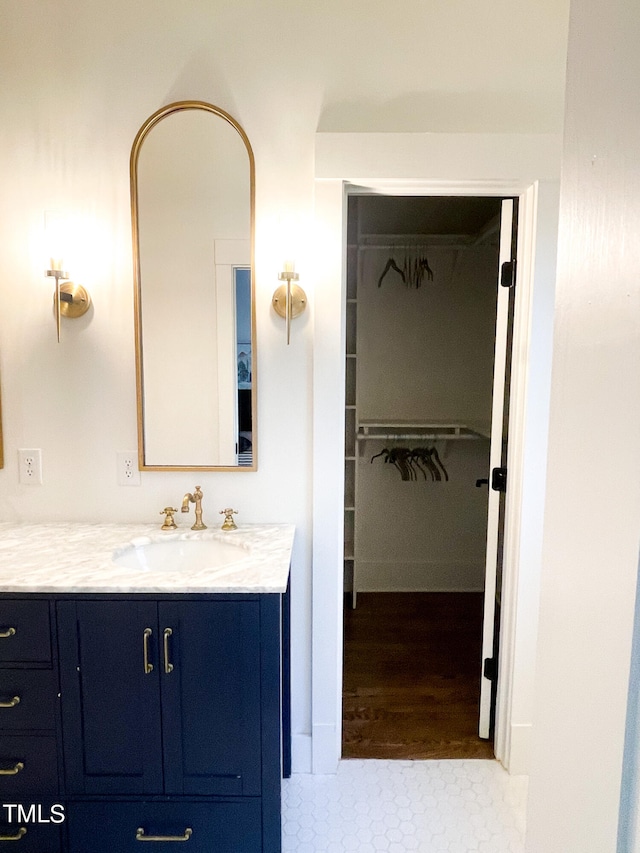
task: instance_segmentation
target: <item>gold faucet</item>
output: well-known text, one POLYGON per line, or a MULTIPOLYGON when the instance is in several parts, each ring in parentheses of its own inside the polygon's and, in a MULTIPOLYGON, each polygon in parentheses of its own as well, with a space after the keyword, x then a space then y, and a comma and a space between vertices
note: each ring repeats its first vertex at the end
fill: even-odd
POLYGON ((185 493, 183 500, 181 510, 184 513, 189 511, 189 503, 195 503, 195 522, 191 529, 194 530, 202 530, 208 527, 202 522, 202 502, 203 494, 199 485, 197 485, 193 493, 185 493))

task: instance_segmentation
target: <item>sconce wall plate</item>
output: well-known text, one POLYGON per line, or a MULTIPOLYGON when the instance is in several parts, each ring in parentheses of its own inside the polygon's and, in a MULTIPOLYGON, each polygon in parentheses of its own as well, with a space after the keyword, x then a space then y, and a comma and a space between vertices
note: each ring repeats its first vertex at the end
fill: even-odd
POLYGON ((55 278, 55 286, 53 298, 53 309, 56 322, 58 344, 61 337, 61 317, 78 318, 87 312, 91 304, 90 295, 84 287, 68 280, 68 273, 58 268, 46 269, 46 276, 55 278))
MULTIPOLYGON (((290 315, 291 319, 295 319, 303 313, 306 307, 307 299, 305 291, 299 285, 290 284, 290 298, 291 302, 290 311, 290 315)), ((286 305, 287 297, 287 285, 283 284, 276 289, 273 295, 272 302, 275 312, 282 318, 286 319, 287 315, 286 305)))
MULTIPOLYGON (((77 318, 83 316, 88 310, 91 304, 91 299, 89 294, 83 286, 70 281, 64 281, 60 286, 60 312, 62 316, 69 318, 77 318)), ((56 298, 54 294, 54 311, 56 298)))

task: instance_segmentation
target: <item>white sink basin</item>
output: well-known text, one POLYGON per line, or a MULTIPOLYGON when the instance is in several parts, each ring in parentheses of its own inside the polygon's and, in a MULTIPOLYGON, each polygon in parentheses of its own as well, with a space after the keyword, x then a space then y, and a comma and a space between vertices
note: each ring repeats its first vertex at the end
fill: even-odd
POLYGON ((244 547, 212 539, 171 539, 173 540, 136 543, 114 553, 113 561, 116 565, 136 570, 178 572, 188 570, 193 571, 225 568, 243 560, 248 556, 248 552, 244 547))

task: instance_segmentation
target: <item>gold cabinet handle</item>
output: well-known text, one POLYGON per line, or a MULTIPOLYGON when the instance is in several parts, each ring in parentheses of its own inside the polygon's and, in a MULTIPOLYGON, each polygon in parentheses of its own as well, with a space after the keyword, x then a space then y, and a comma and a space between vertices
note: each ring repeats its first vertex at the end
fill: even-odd
POLYGON ((156 836, 150 835, 145 835, 145 829, 139 826, 136 831, 136 841, 153 842, 185 842, 189 841, 192 835, 193 831, 191 827, 187 827, 182 836, 164 836, 160 835, 156 836))
POLYGON ((16 775, 22 770, 24 769, 24 764, 22 761, 18 761, 13 767, 9 768, 4 768, 0 769, 0 775, 10 776, 16 775))
POLYGON ((10 627, 6 630, 2 631, 0 631, 0 638, 7 638, 15 635, 16 633, 16 628, 14 627, 10 627))
POLYGON ((167 674, 173 671, 174 667, 169 658, 169 637, 171 637, 173 632, 171 628, 165 628, 163 633, 164 643, 164 670, 167 674))
POLYGON ((19 841, 27 832, 27 828, 23 826, 20 827, 15 835, 0 835, 0 842, 9 841, 19 841))
POLYGON ((143 654, 144 670, 145 674, 150 674, 153 670, 153 664, 149 660, 149 639, 152 635, 152 629, 148 627, 144 629, 143 636, 143 654))
POLYGON ((20 703, 20 697, 16 695, 9 700, 5 701, 0 701, 0 708, 12 708, 16 706, 20 703))

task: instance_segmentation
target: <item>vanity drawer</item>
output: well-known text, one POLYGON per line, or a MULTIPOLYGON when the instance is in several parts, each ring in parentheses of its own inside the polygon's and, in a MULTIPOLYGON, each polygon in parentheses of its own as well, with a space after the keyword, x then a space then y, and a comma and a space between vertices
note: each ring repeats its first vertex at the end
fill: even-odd
POLYGON ((45 798, 57 794, 58 790, 56 741, 54 736, 22 736, 6 735, 2 733, 0 737, 0 803, 15 802, 38 802, 45 798))
MULTIPOLYGON (((62 846, 60 839, 60 826, 52 823, 38 823, 31 820, 24 822, 13 820, 16 812, 12 812, 12 823, 6 823, 7 812, 3 808, 0 823, 0 853, 6 851, 12 853, 60 853, 62 846)), ((47 806, 46 812, 48 816, 49 811, 47 806)), ((45 812, 43 808, 42 813, 44 818, 45 812)))
POLYGON ((156 850, 174 850, 173 841, 188 841, 186 853, 260 853, 262 840, 261 821, 261 803, 259 798, 248 798, 242 801, 208 802, 180 802, 74 803, 67 806, 67 820, 69 844, 69 853, 140 853, 140 840, 158 838, 149 849, 156 850))
POLYGON ((26 601, 22 600, 0 599, 0 663, 49 663, 51 659, 51 648, 49 610, 49 603, 44 600, 26 601))
POLYGON ((57 702, 57 694, 55 677, 52 670, 0 669, 0 730, 33 729, 55 729, 55 713, 57 702))

